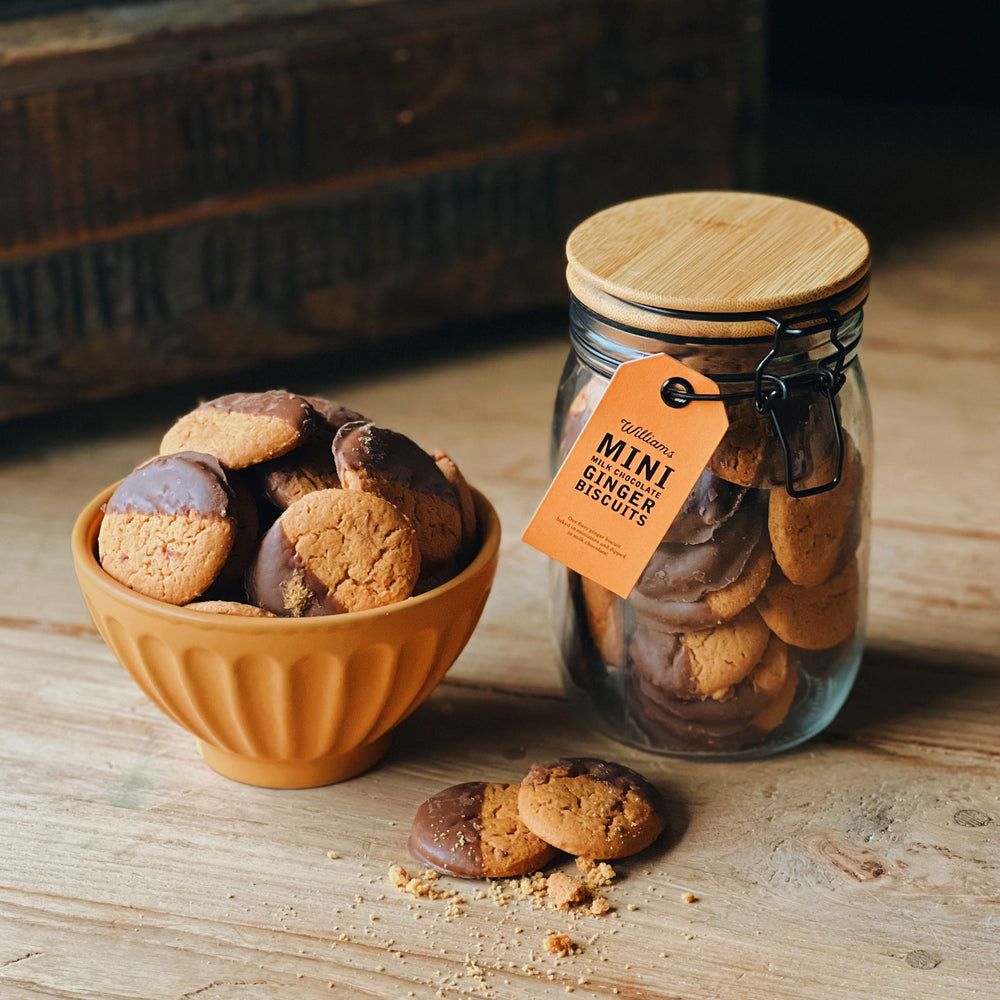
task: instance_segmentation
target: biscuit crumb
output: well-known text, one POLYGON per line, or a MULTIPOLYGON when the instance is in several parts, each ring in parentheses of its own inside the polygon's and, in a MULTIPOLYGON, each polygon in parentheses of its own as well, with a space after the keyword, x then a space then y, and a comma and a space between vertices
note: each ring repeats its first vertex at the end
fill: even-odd
POLYGON ((612 866, 605 862, 598 863, 591 859, 576 857, 576 865, 589 886, 598 887, 609 885, 615 878, 617 874, 612 866))
POLYGON ((602 897, 596 897, 592 899, 589 910, 592 915, 599 916, 608 913, 610 909, 610 905, 606 899, 602 897))
POLYGON ((697 902, 698 898, 693 892, 688 892, 683 895, 682 899, 685 903, 692 904, 697 902))
POLYGON ((463 902, 462 898, 456 893, 438 889, 431 884, 438 879, 438 873, 431 870, 422 872, 420 876, 411 876, 401 865, 393 863, 389 866, 388 875, 390 883, 404 892, 418 898, 426 898, 434 900, 449 899, 454 904, 463 902))
POLYGON ((546 934, 543 943, 546 953, 560 957, 566 957, 576 950, 576 946, 570 937, 564 933, 555 931, 551 931, 546 934))
POLYGON ((572 879, 563 873, 557 871, 548 877, 547 881, 546 894, 550 905, 558 909, 566 909, 585 900, 587 896, 585 886, 580 882, 572 879))
POLYGON ((332 860, 340 859, 340 855, 336 851, 330 850, 327 853, 327 857, 332 860))

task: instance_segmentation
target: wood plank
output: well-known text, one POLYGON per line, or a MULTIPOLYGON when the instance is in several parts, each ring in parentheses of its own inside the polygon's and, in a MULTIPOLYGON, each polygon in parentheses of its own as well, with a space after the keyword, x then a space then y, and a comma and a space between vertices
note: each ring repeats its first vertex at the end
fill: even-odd
MULTIPOLYGON (((305 997, 333 987, 346 995, 405 996, 408 989, 469 988, 473 995, 552 996, 570 986, 597 995, 668 997, 747 996, 802 997, 797 964, 815 963, 817 997, 855 997, 858 980, 889 983, 888 996, 933 997, 962 983, 968 997, 990 997, 989 981, 976 978, 994 954, 987 916, 998 895, 997 871, 987 863, 997 772, 971 753, 924 745, 918 757, 830 740, 764 764, 712 766, 648 758, 583 734, 565 708, 547 700, 443 690, 401 731, 386 766, 368 777, 325 789, 280 793, 234 785, 204 769, 190 745, 131 688, 105 685, 129 729, 149 728, 152 742, 124 741, 117 726, 93 726, 102 753, 67 763, 64 784, 46 787, 24 771, 2 791, 4 813, 18 823, 0 908, 9 926, 0 976, 16 988, 59 997, 178 998, 212 987, 209 995, 283 997, 292 986, 305 997), (576 920, 515 901, 500 909, 468 884, 445 879, 444 888, 464 894, 463 912, 449 917, 447 903, 403 896, 386 880, 389 863, 407 863, 403 840, 416 802, 445 783, 475 774, 515 780, 533 754, 608 753, 642 768, 667 791, 673 818, 670 837, 647 854, 618 864, 622 880, 608 892, 618 916, 576 920), (581 943, 581 953, 560 961, 543 954, 541 940, 549 929, 564 930, 581 943), (463 747, 460 762, 440 753, 442 744, 463 747), (836 941, 809 928, 838 927, 836 941), (936 789, 936 804, 928 810, 926 787, 936 789), (99 800, 89 790, 104 781, 99 800)), ((40 734, 11 759, 7 746, 20 724, 4 708, 4 758, 20 764, 27 749, 50 761, 53 749, 40 734)), ((78 659, 51 657, 50 681, 65 681, 78 659)))
POLYGON ((564 302, 562 246, 572 225, 607 203, 671 187, 745 183, 761 96, 760 0, 668 4, 631 0, 610 7, 599 0, 420 0, 303 0, 291 6, 257 1, 206 5, 166 0, 0 24, 0 132, 7 138, 0 173, 0 421, 274 359, 320 354, 354 342, 412 335, 461 319, 509 314, 564 302))

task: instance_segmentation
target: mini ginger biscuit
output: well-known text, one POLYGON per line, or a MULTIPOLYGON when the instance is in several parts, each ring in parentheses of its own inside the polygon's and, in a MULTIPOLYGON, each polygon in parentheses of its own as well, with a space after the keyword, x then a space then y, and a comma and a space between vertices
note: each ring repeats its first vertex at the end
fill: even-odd
POLYGON ((289 506, 265 534, 247 578, 247 589, 253 603, 282 617, 304 617, 364 610, 401 601, 411 595, 420 571, 420 555, 416 534, 408 518, 392 504, 377 495, 353 490, 330 489, 311 492, 289 506))
POLYGON ((665 649, 662 641, 654 640, 651 646, 636 639, 633 645, 634 658, 626 689, 626 714, 635 736, 656 746, 690 750, 718 751, 736 749, 758 741, 782 723, 789 712, 797 690, 798 672, 787 645, 776 636, 765 631, 766 643, 759 660, 745 676, 713 697, 701 693, 690 677, 687 652, 677 635, 674 647, 665 649))
POLYGON ((545 841, 565 852, 595 860, 621 858, 638 852, 649 846, 664 829, 657 790, 644 777, 623 765, 594 758, 566 758, 554 762, 534 764, 521 782, 518 800, 519 813, 526 826, 545 841))
POLYGON ((258 607, 237 601, 221 600, 204 600, 202 601, 195 601, 185 605, 188 609, 210 614, 216 614, 245 617, 270 618, 277 617, 272 613, 258 607))
POLYGON ((463 878, 501 878, 525 875, 536 871, 555 857, 556 849, 530 831, 520 818, 518 808, 519 786, 500 782, 471 781, 452 786, 427 799, 417 810, 408 840, 408 848, 414 858, 437 871, 463 878))
POLYGON ((117 581, 140 593, 175 605, 187 604, 199 596, 216 580, 228 561, 237 533, 233 492, 219 463, 212 455, 190 452, 159 456, 143 464, 123 479, 106 503, 98 537, 98 554, 102 568, 117 581))
POLYGON ((351 422, 342 426, 334 439, 333 450, 338 474, 344 487, 381 496, 396 506, 410 518, 417 533, 422 558, 426 569, 448 563, 459 555, 462 541, 462 521, 459 498, 455 489, 435 462, 432 456, 403 434, 368 422, 351 422))
MULTIPOLYGON (((852 555, 858 539, 851 537, 854 514, 860 503, 860 493, 863 483, 863 470, 857 449, 845 434, 842 479, 834 489, 810 496, 797 498, 782 490, 771 491, 769 503, 768 526, 775 558, 785 577, 796 586, 813 587, 823 583, 836 573, 852 555)), ((834 462, 831 455, 821 464, 819 481, 831 480, 834 472, 834 462)))
POLYGON ((857 627, 860 602, 860 581, 857 561, 853 560, 842 570, 827 581, 812 587, 797 586, 789 581, 779 572, 775 571, 756 603, 761 616, 773 632, 788 644, 808 650, 821 650, 836 646, 851 636, 857 627))
POLYGON ((313 409, 304 397, 280 390, 270 390, 265 392, 228 394, 208 401, 178 419, 163 437, 159 450, 161 455, 179 451, 193 450, 214 455, 226 469, 241 469, 280 456, 298 447, 313 431, 317 418, 313 409))

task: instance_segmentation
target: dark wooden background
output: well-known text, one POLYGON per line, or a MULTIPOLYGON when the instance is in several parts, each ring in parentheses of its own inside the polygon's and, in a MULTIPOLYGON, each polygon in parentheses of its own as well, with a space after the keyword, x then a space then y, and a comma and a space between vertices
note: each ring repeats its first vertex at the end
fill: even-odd
POLYGON ((671 188, 749 183, 756 165, 764 57, 761 0, 548 0, 388 0, 356 6, 341 0, 192 3, 166 0, 123 8, 108 4, 0 22, 0 419, 41 412, 198 376, 415 335, 469 319, 509 317, 564 302, 563 243, 573 224, 611 202, 671 188))
POLYGON ((784 0, 384 0, 357 6, 342 0, 150 0, 126 5, 88 0, 0 0, 0 422, 62 412, 84 403, 177 385, 223 389, 275 382, 284 363, 358 364, 523 335, 564 315, 563 244, 573 224, 605 205, 645 194, 689 187, 746 187, 816 201, 853 218, 871 235, 877 258, 918 234, 964 219, 976 227, 999 212, 1000 97, 984 14, 960 0, 931 28, 894 0, 873 6, 850 0, 832 10, 784 0))

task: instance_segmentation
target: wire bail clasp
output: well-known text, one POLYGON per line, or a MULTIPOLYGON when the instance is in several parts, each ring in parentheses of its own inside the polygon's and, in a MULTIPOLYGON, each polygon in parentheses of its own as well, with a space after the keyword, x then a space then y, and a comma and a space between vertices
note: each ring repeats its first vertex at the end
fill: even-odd
POLYGON ((758 413, 769 416, 784 458, 786 491, 792 498, 803 498, 832 490, 840 483, 843 471, 844 453, 843 433, 834 399, 846 380, 843 370, 847 351, 837 336, 843 317, 834 310, 795 318, 796 327, 790 327, 786 321, 767 317, 776 327, 771 349, 756 367, 754 382, 754 406, 758 413), (829 407, 835 441, 835 459, 833 476, 829 481, 816 486, 800 489, 794 485, 793 457, 786 431, 776 404, 787 400, 793 391, 819 391, 826 399, 829 407), (830 343, 835 349, 833 356, 820 362, 820 366, 812 371, 784 376, 773 375, 767 369, 785 343, 826 328, 830 329, 830 343))

